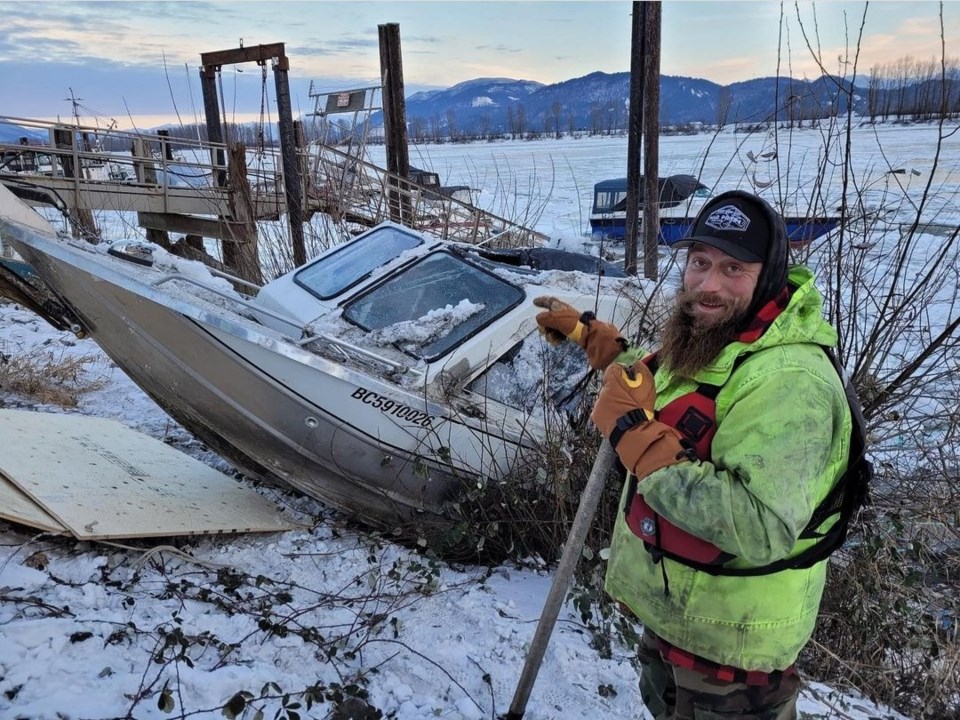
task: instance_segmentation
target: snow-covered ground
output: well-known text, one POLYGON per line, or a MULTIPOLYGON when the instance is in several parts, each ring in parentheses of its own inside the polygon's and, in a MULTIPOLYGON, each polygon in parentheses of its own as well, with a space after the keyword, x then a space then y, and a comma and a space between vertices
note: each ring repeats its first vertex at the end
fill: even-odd
MULTIPOLYGON (((553 576, 533 561, 526 567, 472 567, 436 562, 351 526, 345 519, 298 494, 260 490, 308 528, 274 535, 246 535, 157 542, 81 543, 0 521, 0 718, 95 720, 111 718, 222 718, 227 702, 237 717, 342 718, 390 718, 492 718, 507 712, 553 576), (345 699, 365 694, 370 707, 345 699), (245 711, 237 693, 248 693, 245 711)), ((469 182, 486 196, 537 207, 537 227, 562 241, 582 246, 593 182, 625 174, 625 138, 581 139, 412 148, 411 159, 437 170, 446 183, 469 182)), ((525 713, 530 720, 647 717, 639 698, 631 649, 614 643, 611 657, 602 656, 570 602, 562 610, 525 713)), ((88 359, 85 376, 102 382, 72 409, 37 405, 0 387, 0 401, 5 407, 106 417, 166 441, 223 471, 227 466, 194 441, 137 388, 91 343, 54 330, 18 306, 0 303, 0 354, 8 356, 34 352, 88 359)), ((779 145, 782 166, 779 171, 737 158, 770 150, 771 138, 726 134, 719 136, 700 173, 708 138, 662 138, 661 165, 672 170, 717 178, 717 189, 736 186, 746 170, 780 178, 785 193, 804 185, 788 175, 783 140, 779 145)), ((899 715, 808 679, 799 708, 806 718, 893 718, 899 715)), ((933 154, 931 128, 885 128, 879 138, 892 166, 920 169, 923 182, 933 154)), ((794 164, 801 164, 799 147, 820 142, 811 134, 794 138, 794 164)), ((954 171, 934 179, 955 194, 960 179, 954 171)), ((949 140, 951 157, 960 158, 960 138, 949 140)), ((892 177, 880 175, 863 180, 884 186, 892 177)), ((872 130, 857 130, 867 144, 872 130)))

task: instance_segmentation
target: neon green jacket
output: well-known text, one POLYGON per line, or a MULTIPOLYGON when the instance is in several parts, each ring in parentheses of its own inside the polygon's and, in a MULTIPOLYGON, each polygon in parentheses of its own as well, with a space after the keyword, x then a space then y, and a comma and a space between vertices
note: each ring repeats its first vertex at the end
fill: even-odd
MULTIPOLYGON (((835 346, 837 332, 822 318, 822 298, 807 267, 794 266, 788 280, 795 289, 789 305, 755 343, 731 343, 693 382, 680 380, 661 367, 656 374, 657 409, 695 389, 699 381, 722 386, 716 401, 717 430, 712 443, 712 462, 681 463, 658 470, 640 480, 638 488, 648 504, 670 522, 736 556, 735 566, 760 566, 793 555, 813 542, 797 540, 816 508, 846 468, 852 420, 841 380, 820 345, 835 346), (731 374, 735 358, 745 351, 752 355, 731 374)), ((710 660, 748 670, 769 671, 789 667, 812 635, 825 581, 826 561, 807 569, 750 577, 711 576, 665 558, 660 567, 624 522, 623 508, 624 496, 613 533, 605 584, 608 594, 628 606, 648 628, 673 645, 710 660), (664 572, 670 586, 665 592, 664 572)), ((627 363, 639 354, 629 350, 616 360, 627 363)))

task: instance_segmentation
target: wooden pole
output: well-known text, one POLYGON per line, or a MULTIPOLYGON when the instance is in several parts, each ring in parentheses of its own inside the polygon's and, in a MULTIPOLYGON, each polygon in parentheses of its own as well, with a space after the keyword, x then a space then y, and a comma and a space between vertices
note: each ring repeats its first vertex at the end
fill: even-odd
POLYGON ((303 186, 302 194, 303 204, 302 210, 304 222, 308 222, 316 212, 315 189, 314 179, 310 171, 309 153, 304 150, 307 146, 306 135, 302 121, 294 120, 293 125, 294 144, 303 186))
MULTIPOLYGON (((409 178, 409 159, 406 127, 404 87, 399 27, 397 23, 378 25, 384 114, 384 129, 387 169, 389 173, 404 179, 409 178)), ((388 203, 391 221, 402 223, 409 220, 408 185, 391 176, 388 181, 390 188, 388 192, 388 203)))
MULTIPOLYGON (((206 65, 200 69, 201 86, 204 106, 207 134, 207 139, 214 143, 223 143, 223 132, 216 85, 217 66, 211 65, 206 65)), ((225 164, 225 158, 223 150, 211 151, 211 163, 221 169, 225 164)), ((217 186, 222 187, 226 184, 226 173, 222 170, 217 170, 214 175, 217 186)))
MULTIPOLYGON (((157 185, 157 174, 149 142, 143 137, 136 137, 132 143, 131 153, 134 158, 134 166, 137 182, 144 184, 157 185)), ((140 226, 145 228, 145 236, 148 241, 152 242, 169 251, 172 250, 168 232, 160 228, 152 227, 145 222, 146 218, 144 213, 138 211, 137 215, 140 226)), ((167 179, 165 174, 162 192, 167 193, 167 179)))
POLYGON ((244 144, 238 142, 230 145, 228 151, 230 156, 228 165, 230 186, 229 202, 231 210, 231 220, 230 227, 232 238, 223 242, 223 263, 233 269, 240 278, 259 285, 263 283, 258 254, 258 238, 253 201, 247 176, 246 149, 244 144))
POLYGON ((643 208, 644 250, 644 275, 647 279, 658 280, 658 248, 660 235, 659 212, 659 134, 661 2, 645 2, 644 43, 643 83, 645 90, 643 104, 644 173, 646 177, 643 208))
POLYGON ((169 130, 163 129, 157 131, 157 133, 161 147, 161 154, 165 161, 174 161, 174 155, 173 146, 170 141, 170 135, 169 130))
POLYGON ((307 262, 303 228, 304 219, 302 183, 294 130, 288 75, 288 60, 284 53, 275 59, 273 67, 276 89, 276 99, 278 111, 278 121, 286 198, 294 263, 297 267, 307 262))
POLYGON ((561 559, 548 595, 516 688, 510 708, 503 720, 521 720, 538 673, 552 632, 570 586, 598 505, 602 496, 606 479, 616 459, 615 451, 606 439, 602 441, 580 500, 579 506, 566 541, 561 559))
POLYGON ((644 57, 645 53, 643 28, 645 24, 647 2, 635 1, 632 5, 632 25, 627 157, 627 190, 625 208, 625 272, 632 274, 637 270, 637 241, 639 226, 639 206, 641 175, 641 162, 642 116, 644 100, 644 57))
POLYGON ((75 135, 73 129, 53 128, 53 144, 56 149, 69 151, 69 154, 53 153, 51 172, 56 175, 56 162, 60 163, 63 169, 64 177, 74 179, 73 187, 74 193, 73 205, 69 208, 71 230, 73 237, 95 242, 99 237, 99 233, 93 218, 92 211, 84 206, 79 182, 82 177, 82 162, 78 154, 75 135))

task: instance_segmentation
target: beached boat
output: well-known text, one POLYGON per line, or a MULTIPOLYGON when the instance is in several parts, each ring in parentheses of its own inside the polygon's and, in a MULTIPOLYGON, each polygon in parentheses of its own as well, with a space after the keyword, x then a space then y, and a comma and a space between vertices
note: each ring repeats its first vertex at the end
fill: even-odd
POLYGON ((140 241, 91 244, 57 236, 44 220, 5 189, 0 187, 0 233, 63 305, 68 326, 93 338, 114 361, 170 415, 244 474, 282 482, 380 527, 441 526, 465 489, 507 478, 524 466, 564 407, 574 404, 587 367, 579 349, 570 343, 548 347, 536 331, 534 297, 549 294, 622 323, 630 311, 634 281, 610 265, 597 272, 599 260, 579 258, 593 274, 546 268, 565 266, 556 250, 492 251, 431 239, 399 225, 382 224, 261 287, 254 287, 140 241))
MULTIPOLYGON (((681 174, 658 178, 660 193, 659 216, 661 244, 670 245, 689 234, 698 212, 711 195, 710 190, 693 176, 681 174)), ((590 220, 591 235, 599 238, 615 240, 623 240, 626 230, 626 204, 627 178, 614 178, 595 183, 590 220)), ((784 216, 789 240, 796 243, 809 242, 836 228, 840 221, 840 216, 808 216, 788 213, 784 216)))

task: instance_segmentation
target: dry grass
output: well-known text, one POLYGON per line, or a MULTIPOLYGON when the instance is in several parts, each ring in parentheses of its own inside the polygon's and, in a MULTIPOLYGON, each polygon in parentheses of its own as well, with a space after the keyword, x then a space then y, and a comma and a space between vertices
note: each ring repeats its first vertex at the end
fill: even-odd
POLYGON ((88 371, 89 366, 98 361, 94 355, 71 356, 50 349, 38 348, 17 354, 0 353, 0 390, 15 395, 21 396, 40 403, 71 408, 76 407, 82 394, 102 388, 105 382, 103 377, 91 377, 88 371))

